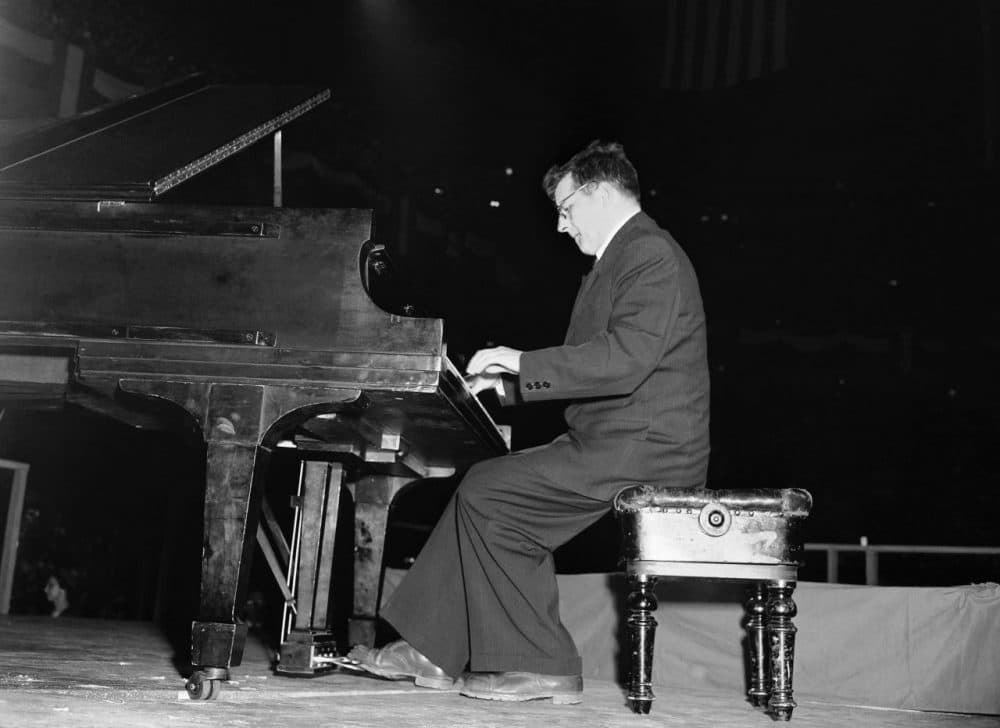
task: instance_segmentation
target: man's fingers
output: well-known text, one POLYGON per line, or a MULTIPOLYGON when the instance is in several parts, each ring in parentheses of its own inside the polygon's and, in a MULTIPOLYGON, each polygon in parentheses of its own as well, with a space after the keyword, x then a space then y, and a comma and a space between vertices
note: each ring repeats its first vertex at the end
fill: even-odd
POLYGON ((471 358, 466 368, 466 372, 473 375, 484 373, 493 374, 504 373, 517 374, 518 370, 520 351, 503 346, 476 351, 471 358))
POLYGON ((496 387, 498 375, 475 375, 464 378, 473 395, 477 395, 481 392, 496 387))
POLYGON ((469 374, 479 374, 487 370, 487 368, 496 362, 497 349, 484 349, 476 352, 469 361, 466 370, 469 374))

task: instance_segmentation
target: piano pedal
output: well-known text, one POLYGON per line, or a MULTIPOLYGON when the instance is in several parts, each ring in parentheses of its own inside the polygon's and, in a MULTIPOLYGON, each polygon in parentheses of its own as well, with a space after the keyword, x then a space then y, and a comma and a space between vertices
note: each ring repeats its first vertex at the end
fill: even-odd
POLYGON ((347 656, 335 656, 327 658, 321 658, 327 663, 335 667, 347 670, 367 673, 371 674, 369 670, 359 661, 347 656))
POLYGON ((280 674, 297 677, 311 677, 334 670, 338 665, 336 643, 331 633, 306 630, 293 630, 280 647, 275 671, 280 674))

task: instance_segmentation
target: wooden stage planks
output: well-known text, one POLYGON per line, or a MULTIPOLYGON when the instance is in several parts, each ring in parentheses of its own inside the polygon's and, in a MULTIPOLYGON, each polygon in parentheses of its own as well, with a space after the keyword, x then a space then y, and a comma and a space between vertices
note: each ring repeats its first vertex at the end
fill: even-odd
MULTIPOLYGON (((708 693, 671 694, 661 686, 651 716, 636 716, 626 709, 622 689, 610 682, 588 681, 582 706, 555 706, 546 701, 515 704, 470 700, 455 692, 418 689, 407 683, 385 681, 347 673, 332 673, 313 679, 278 677, 269 670, 269 650, 257 640, 249 639, 244 664, 233 671, 233 681, 225 686, 218 700, 207 702, 190 701, 184 694, 184 673, 191 668, 155 625, 138 622, 113 622, 75 618, 21 617, 0 617, 0 727, 21 728, 68 726, 75 728, 259 727, 267 726, 431 728, 458 726, 465 728, 592 728, 684 726, 690 728, 737 728, 772 725, 770 718, 735 695, 708 693)), ((865 708, 815 702, 798 695, 799 703, 791 722, 799 728, 862 726, 874 728, 1000 727, 1000 718, 865 708)))

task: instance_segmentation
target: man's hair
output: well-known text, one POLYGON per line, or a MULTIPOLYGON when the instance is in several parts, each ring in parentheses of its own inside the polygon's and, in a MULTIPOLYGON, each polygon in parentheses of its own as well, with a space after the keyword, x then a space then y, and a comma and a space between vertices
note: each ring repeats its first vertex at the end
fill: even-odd
POLYGON ((596 139, 562 165, 555 165, 546 172, 543 181, 543 187, 549 198, 555 202, 555 190, 559 182, 568 174, 572 175, 572 179, 580 186, 593 182, 607 182, 615 185, 622 192, 639 202, 641 194, 636 170, 625 154, 623 146, 617 142, 603 143, 596 139))

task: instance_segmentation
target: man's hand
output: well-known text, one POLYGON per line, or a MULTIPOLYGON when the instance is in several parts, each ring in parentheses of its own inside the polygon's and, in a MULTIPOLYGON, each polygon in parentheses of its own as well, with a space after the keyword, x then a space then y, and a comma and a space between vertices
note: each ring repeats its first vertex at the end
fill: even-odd
POLYGON ((491 389, 497 390, 498 396, 502 395, 502 388, 500 374, 489 374, 487 375, 472 375, 465 378, 465 381, 474 395, 477 395, 482 392, 491 389))
POLYGON ((520 358, 523 351, 501 346, 493 348, 478 350, 471 358, 466 368, 467 375, 498 375, 503 373, 518 374, 520 370, 520 358))

